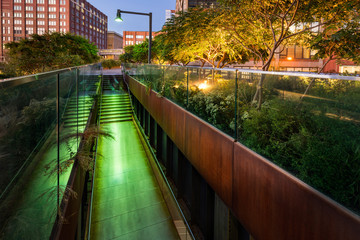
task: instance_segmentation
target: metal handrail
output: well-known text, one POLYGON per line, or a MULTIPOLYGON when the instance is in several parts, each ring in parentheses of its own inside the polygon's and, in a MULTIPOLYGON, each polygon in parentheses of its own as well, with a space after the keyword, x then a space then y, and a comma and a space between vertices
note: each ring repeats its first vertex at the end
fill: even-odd
POLYGON ((141 64, 144 66, 156 66, 177 67, 188 68, 199 69, 203 69, 221 71, 237 72, 235 71, 241 72, 258 74, 275 75, 282 75, 289 76, 304 77, 313 78, 328 79, 347 80, 356 81, 360 81, 360 76, 345 76, 337 74, 325 74, 311 73, 293 72, 271 71, 254 70, 250 69, 228 68, 218 68, 206 67, 192 66, 170 65, 165 65, 145 64, 141 64))

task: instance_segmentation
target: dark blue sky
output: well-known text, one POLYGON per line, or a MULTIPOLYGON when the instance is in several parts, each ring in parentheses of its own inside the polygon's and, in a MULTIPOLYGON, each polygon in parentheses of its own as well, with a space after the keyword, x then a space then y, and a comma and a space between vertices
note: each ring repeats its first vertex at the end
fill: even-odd
POLYGON ((121 14, 124 22, 118 23, 114 21, 116 15, 117 9, 128 11, 142 12, 147 13, 152 12, 153 16, 153 31, 159 31, 163 25, 165 21, 165 10, 170 9, 175 10, 176 0, 88 0, 91 4, 104 13, 108 16, 108 30, 117 32, 121 34, 126 30, 129 31, 148 31, 149 27, 148 20, 149 18, 146 16, 135 15, 129 14, 121 14))

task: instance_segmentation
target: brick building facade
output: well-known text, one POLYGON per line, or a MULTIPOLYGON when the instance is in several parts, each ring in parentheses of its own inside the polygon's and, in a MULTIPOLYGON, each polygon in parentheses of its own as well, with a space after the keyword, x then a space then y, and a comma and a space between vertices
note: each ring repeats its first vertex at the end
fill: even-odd
MULTIPOLYGON (((123 45, 124 49, 127 45, 128 46, 142 43, 144 40, 149 38, 149 32, 147 31, 123 31, 123 45)), ((159 35, 155 32, 152 32, 152 38, 153 38, 157 35, 159 35)))
POLYGON ((0 60, 4 59, 5 52, 4 43, 15 41, 26 38, 35 33, 40 34, 47 32, 68 32, 85 37, 91 42, 98 46, 99 50, 107 47, 107 16, 85 0, 0 0, 0 17, 1 15, 0 28, 1 33, 0 42, 1 49, 0 52, 0 60))

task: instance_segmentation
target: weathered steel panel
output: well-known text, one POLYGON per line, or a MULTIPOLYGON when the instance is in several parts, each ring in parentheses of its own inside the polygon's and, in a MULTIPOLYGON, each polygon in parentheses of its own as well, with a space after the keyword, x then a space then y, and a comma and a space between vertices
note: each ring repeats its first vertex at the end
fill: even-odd
POLYGON ((235 214, 245 227, 251 232, 255 239, 350 239, 359 239, 360 233, 360 219, 333 201, 301 181, 239 143, 235 143, 234 148, 234 153, 233 210, 235 214))

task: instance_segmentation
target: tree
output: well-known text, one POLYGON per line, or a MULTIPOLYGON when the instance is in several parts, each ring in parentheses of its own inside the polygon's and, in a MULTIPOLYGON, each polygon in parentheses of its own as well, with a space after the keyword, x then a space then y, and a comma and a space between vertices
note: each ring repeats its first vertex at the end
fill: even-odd
POLYGON ((43 35, 33 34, 29 39, 23 39, 18 42, 7 43, 5 47, 9 50, 8 53, 9 60, 7 66, 9 68, 13 68, 16 75, 20 76, 21 75, 33 74, 46 71, 85 64, 97 62, 99 59, 97 47, 86 39, 82 37, 69 34, 69 33, 66 34, 56 33, 47 33, 43 35))
POLYGON ((221 9, 200 9, 191 9, 187 12, 183 12, 169 20, 165 25, 162 31, 162 35, 159 39, 164 46, 170 45, 172 48, 170 53, 175 61, 185 65, 192 61, 198 60, 202 62, 202 66, 206 63, 210 64, 213 67, 222 68, 234 62, 244 62, 248 59, 243 47, 239 46, 231 37, 229 33, 223 32, 217 18, 224 13, 221 9))
POLYGON ((314 57, 318 59, 326 59, 326 60, 322 67, 318 72, 322 72, 326 65, 332 60, 336 60, 340 62, 343 60, 350 60, 360 65, 360 24, 356 22, 348 23, 344 28, 340 28, 335 30, 324 31, 310 41, 310 48, 317 51, 314 57))
POLYGON ((129 45, 131 46, 126 46, 124 49, 125 53, 120 55, 119 59, 121 62, 128 63, 132 63, 134 62, 133 58, 134 50, 134 45, 129 45))
MULTIPOLYGON (((222 23, 223 27, 231 34, 238 44, 248 50, 248 51, 254 59, 261 62, 263 71, 268 71, 275 54, 279 52, 281 48, 291 43, 295 43, 303 41, 306 37, 310 37, 314 34, 314 30, 320 28, 324 29, 340 22, 346 22, 348 19, 348 14, 356 7, 357 1, 347 0, 330 0, 326 1, 310 0, 243 0, 219 0, 227 10, 227 14, 218 18, 222 23)), ((258 103, 258 108, 260 108, 262 103, 262 88, 264 77, 262 77, 257 86, 257 90, 254 96, 253 101, 258 103)))

